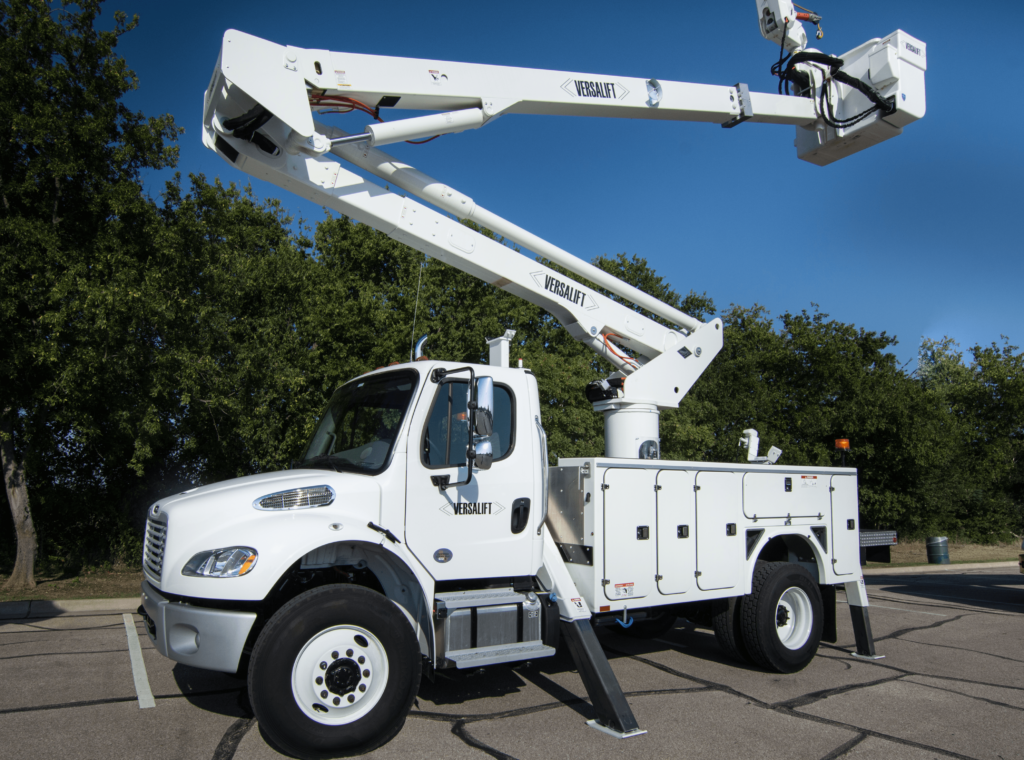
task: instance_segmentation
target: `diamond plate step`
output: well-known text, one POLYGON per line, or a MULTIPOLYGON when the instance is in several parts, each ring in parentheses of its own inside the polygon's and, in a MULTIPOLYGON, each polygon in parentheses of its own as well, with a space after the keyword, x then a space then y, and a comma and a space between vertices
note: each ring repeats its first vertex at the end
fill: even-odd
POLYGON ((554 655, 556 650, 537 641, 508 645, 502 645, 450 652, 446 655, 447 659, 455 663, 458 669, 471 668, 500 663, 511 662, 550 656, 554 655))
POLYGON ((450 610, 461 608, 520 603, 526 601, 525 594, 506 589, 485 589, 480 590, 449 592, 435 594, 436 601, 443 602, 445 607, 450 610))

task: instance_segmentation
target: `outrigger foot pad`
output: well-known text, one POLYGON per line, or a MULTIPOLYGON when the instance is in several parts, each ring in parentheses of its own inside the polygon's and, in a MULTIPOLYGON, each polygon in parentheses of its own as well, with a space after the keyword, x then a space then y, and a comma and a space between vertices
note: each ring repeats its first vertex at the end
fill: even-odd
POLYGON ((602 725, 596 720, 589 720, 585 723, 591 727, 616 738, 622 739, 642 735, 647 733, 647 730, 640 729, 638 728, 629 732, 620 732, 602 725))

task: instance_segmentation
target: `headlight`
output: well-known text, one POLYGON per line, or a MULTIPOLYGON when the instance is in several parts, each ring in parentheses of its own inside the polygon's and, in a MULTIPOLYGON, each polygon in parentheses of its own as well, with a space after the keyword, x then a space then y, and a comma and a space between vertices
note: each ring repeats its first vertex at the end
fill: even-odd
POLYGON ((252 570, 256 563, 258 555, 254 549, 246 547, 231 547, 209 551, 199 552, 181 569, 184 576, 226 578, 243 576, 252 570))

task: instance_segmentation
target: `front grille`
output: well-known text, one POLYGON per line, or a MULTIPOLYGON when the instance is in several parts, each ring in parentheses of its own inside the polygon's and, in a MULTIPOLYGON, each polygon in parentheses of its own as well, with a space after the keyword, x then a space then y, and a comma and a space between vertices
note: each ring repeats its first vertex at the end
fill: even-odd
POLYGON ((270 494, 255 501, 253 505, 258 510, 279 510, 302 509, 325 506, 332 504, 335 498, 335 492, 331 487, 325 485, 296 489, 270 494))
POLYGON ((143 562, 146 570, 157 579, 161 579, 162 568, 167 532, 167 524, 150 516, 147 521, 143 562))

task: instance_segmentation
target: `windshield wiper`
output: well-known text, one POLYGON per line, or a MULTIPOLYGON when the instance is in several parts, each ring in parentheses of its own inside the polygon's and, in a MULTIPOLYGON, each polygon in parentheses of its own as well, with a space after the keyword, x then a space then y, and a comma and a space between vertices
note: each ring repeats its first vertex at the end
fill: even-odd
POLYGON ((319 466, 326 463, 336 472, 342 472, 338 468, 334 461, 335 455, 330 454, 316 456, 298 463, 294 468, 310 468, 325 469, 319 466))

